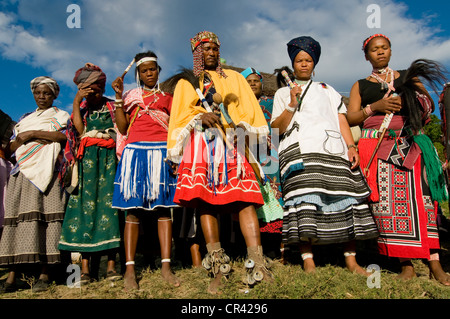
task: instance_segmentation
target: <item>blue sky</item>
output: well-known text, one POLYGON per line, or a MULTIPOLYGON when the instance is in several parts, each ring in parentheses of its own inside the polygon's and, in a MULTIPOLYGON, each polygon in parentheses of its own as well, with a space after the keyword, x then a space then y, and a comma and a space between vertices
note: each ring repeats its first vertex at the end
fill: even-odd
MULTIPOLYGON (((324 1, 316 2, 297 0, 220 1, 180 0, 157 1, 153 0, 71 0, 52 1, 48 0, 1 0, 0 5, 0 90, 1 97, 0 108, 17 121, 23 113, 35 110, 35 104, 28 84, 35 76, 46 75, 54 77, 61 86, 60 97, 55 101, 55 105, 69 112, 76 88, 72 81, 75 71, 87 62, 98 64, 107 74, 107 95, 113 95, 110 85, 116 76, 120 75, 136 53, 151 49, 157 53, 162 67, 161 81, 175 73, 180 66, 192 67, 192 57, 188 40, 199 31, 208 30, 217 33, 222 43, 221 54, 228 64, 240 67, 251 66, 268 73, 279 67, 290 63, 286 50, 286 44, 290 39, 302 35, 311 35, 322 44, 322 57, 316 69, 316 80, 327 82, 346 96, 355 81, 368 75, 372 69, 364 59, 361 49, 362 41, 369 35, 380 32, 389 36, 393 44, 393 56, 390 66, 395 69, 406 69, 415 58, 427 58, 442 62, 450 71, 450 20, 446 14, 450 9, 450 2, 443 0, 415 1, 367 0, 324 1), (66 12, 69 4, 77 4, 80 9, 81 28, 69 28, 66 22, 71 12, 66 12), (380 28, 369 28, 367 21, 372 12, 367 12, 367 7, 375 3, 380 9, 380 28)), ((135 86, 131 73, 126 78, 128 88, 135 86)))

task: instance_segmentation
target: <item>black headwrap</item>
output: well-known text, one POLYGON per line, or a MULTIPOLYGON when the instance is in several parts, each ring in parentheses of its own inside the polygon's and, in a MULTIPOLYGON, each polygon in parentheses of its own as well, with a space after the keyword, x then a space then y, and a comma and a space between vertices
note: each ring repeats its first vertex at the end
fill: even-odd
POLYGON ((304 51, 309 54, 312 58, 314 62, 314 67, 318 64, 321 53, 321 47, 319 43, 311 37, 307 36, 304 36, 292 39, 288 44, 287 42, 287 48, 289 56, 293 64, 295 58, 299 52, 304 51))

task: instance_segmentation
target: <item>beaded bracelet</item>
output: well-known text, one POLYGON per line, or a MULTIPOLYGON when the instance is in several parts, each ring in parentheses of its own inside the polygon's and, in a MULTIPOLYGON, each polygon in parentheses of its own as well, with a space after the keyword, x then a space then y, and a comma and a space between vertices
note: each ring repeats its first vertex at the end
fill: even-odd
POLYGON ((367 116, 368 117, 374 114, 373 109, 372 111, 371 106, 369 103, 364 109, 363 107, 363 111, 367 116))
POLYGON ((348 145, 348 147, 347 145, 348 149, 353 148, 357 149, 355 150, 358 151, 358 147, 356 145, 352 144, 348 145))
POLYGON ((291 107, 287 105, 286 106, 286 110, 292 113, 294 113, 296 109, 295 107, 291 107))

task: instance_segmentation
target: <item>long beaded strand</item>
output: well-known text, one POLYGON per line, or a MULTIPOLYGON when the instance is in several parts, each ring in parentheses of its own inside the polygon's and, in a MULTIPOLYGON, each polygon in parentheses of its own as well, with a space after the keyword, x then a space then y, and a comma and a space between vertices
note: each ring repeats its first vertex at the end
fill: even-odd
POLYGON ((369 76, 377 80, 381 85, 381 90, 384 91, 390 89, 392 90, 390 91, 395 91, 394 86, 394 70, 388 67, 384 69, 382 69, 377 72, 373 70, 371 75, 369 76), (378 73, 385 74, 386 74, 385 80, 381 79, 378 73), (387 80, 390 76, 390 81, 388 84, 387 80))

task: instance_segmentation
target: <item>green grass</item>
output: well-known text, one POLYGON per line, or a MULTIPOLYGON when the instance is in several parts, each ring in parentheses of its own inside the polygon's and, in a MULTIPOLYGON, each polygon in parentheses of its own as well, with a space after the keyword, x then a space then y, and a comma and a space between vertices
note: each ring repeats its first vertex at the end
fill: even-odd
MULTIPOLYGON (((204 269, 183 268, 180 262, 175 260, 173 267, 176 274, 181 280, 181 287, 172 287, 161 278, 160 270, 152 268, 145 264, 143 256, 139 254, 136 260, 139 277, 140 290, 133 292, 126 292, 123 288, 123 280, 112 283, 102 279, 80 288, 69 288, 63 283, 53 283, 48 291, 34 294, 30 289, 32 278, 24 277, 17 281, 21 289, 16 292, 0 295, 0 299, 84 299, 178 299, 182 300, 231 299, 243 300, 256 299, 296 300, 301 299, 315 300, 332 299, 346 300, 389 299, 420 299, 424 300, 439 299, 449 299, 450 289, 429 278, 428 266, 421 260, 412 260, 418 277, 408 281, 398 279, 398 262, 378 255, 373 243, 358 245, 358 262, 365 267, 374 263, 381 267, 381 288, 369 288, 365 277, 351 273, 344 268, 342 254, 338 247, 329 247, 321 248, 316 255, 318 268, 315 274, 306 274, 303 270, 297 253, 292 251, 290 262, 284 266, 279 260, 274 260, 273 273, 275 279, 273 283, 263 283, 250 288, 243 284, 241 279, 244 275, 243 259, 232 260, 233 271, 229 279, 225 282, 220 295, 211 295, 206 292, 210 279, 204 269)), ((446 273, 450 272, 450 235, 441 236, 442 253, 441 262, 446 273)), ((0 280, 6 279, 8 269, 0 269, 0 280)), ((444 203, 442 207, 445 216, 449 217, 448 204, 444 203)), ((100 277, 104 276, 105 265, 103 260, 100 271, 100 277)))
MULTIPOLYGON (((351 273, 339 264, 331 264, 319 265, 315 274, 308 274, 303 271, 301 265, 293 263, 284 265, 276 260, 273 267, 273 271, 275 279, 273 283, 263 283, 250 288, 243 284, 241 280, 244 274, 243 260, 233 261, 233 272, 229 279, 225 281, 220 295, 211 295, 206 292, 210 280, 203 269, 185 268, 175 265, 174 270, 182 282, 181 287, 172 287, 161 278, 160 269, 140 268, 140 291, 126 292, 123 288, 123 280, 111 283, 103 279, 80 288, 70 288, 62 284, 52 284, 48 291, 40 293, 32 293, 30 286, 30 280, 24 279, 20 284, 22 289, 13 293, 0 295, 0 299, 198 299, 237 299, 241 300, 252 299, 283 299, 287 300, 300 299, 448 299, 450 295, 450 287, 444 287, 436 281, 428 279, 428 267, 420 260, 413 260, 418 277, 408 281, 399 280, 395 271, 382 268, 381 273, 381 288, 369 288, 365 277, 351 273)), ((448 249, 443 249, 443 256, 448 268, 449 254, 448 249)), ((2 277, 7 277, 5 271, 2 277)))

